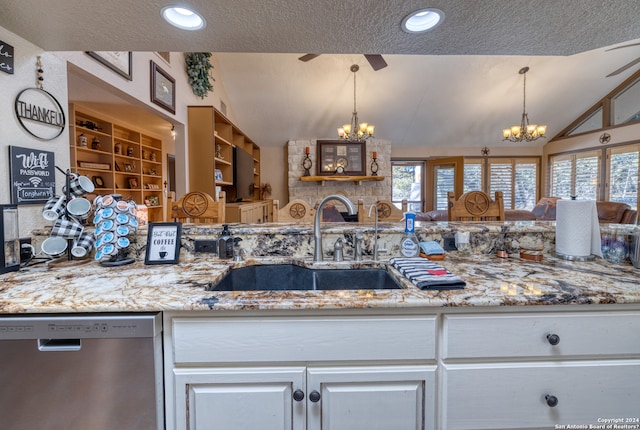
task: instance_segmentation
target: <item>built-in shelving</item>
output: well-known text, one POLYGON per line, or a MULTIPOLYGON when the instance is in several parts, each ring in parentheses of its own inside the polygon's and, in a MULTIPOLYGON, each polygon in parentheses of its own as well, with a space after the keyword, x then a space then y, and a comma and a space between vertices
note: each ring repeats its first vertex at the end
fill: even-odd
POLYGON ((69 109, 70 115, 70 140, 71 170, 92 179, 96 188, 93 194, 100 195, 116 193, 139 204, 147 204, 150 221, 163 221, 165 217, 163 188, 164 184, 163 145, 162 139, 152 136, 141 129, 123 124, 89 108, 76 104, 71 104, 69 109))
POLYGON ((230 201, 235 201, 235 191, 233 179, 234 168, 233 163, 233 148, 237 147, 253 155, 254 161, 254 199, 260 199, 260 148, 221 113, 211 106, 188 106, 189 164, 189 191, 200 191, 215 196, 216 185, 222 187, 230 201))

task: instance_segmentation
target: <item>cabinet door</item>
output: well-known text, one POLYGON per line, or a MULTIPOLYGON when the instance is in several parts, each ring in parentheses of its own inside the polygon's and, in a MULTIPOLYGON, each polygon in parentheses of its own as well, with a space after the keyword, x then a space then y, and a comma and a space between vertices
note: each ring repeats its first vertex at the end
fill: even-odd
POLYGON ((381 366, 377 367, 308 368, 307 419, 307 430, 421 430, 434 428, 435 366, 381 366))
POLYGON ((204 430, 252 429, 293 430, 304 430, 305 403, 293 399, 296 389, 305 394, 305 369, 301 367, 277 368, 251 368, 213 369, 205 368, 174 369, 175 385, 176 429, 204 430))

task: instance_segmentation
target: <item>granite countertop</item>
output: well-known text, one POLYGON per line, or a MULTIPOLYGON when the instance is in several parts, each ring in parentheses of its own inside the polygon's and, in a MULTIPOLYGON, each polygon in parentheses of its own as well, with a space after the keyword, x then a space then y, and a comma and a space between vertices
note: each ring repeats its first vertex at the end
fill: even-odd
MULTIPOLYGON (((249 258, 241 264, 183 252, 178 265, 146 265, 140 259, 132 264, 115 268, 102 266, 93 261, 69 267, 48 268, 41 265, 6 274, 0 275, 0 314, 44 313, 177 311, 332 309, 427 307, 536 306, 541 305, 640 304, 640 271, 629 264, 611 264, 601 260, 590 262, 570 262, 546 255, 541 263, 517 258, 500 259, 491 255, 469 255, 453 252, 444 260, 438 263, 467 282, 465 290, 439 291, 420 290, 403 277, 403 288, 398 290, 336 291, 283 291, 223 292, 206 291, 206 287, 217 284, 230 268, 244 265, 292 263, 313 266, 309 260, 291 257, 249 258)), ((315 267, 350 267, 356 263, 347 261, 343 263, 317 263, 315 267)), ((392 276, 402 276, 391 268, 392 276)))

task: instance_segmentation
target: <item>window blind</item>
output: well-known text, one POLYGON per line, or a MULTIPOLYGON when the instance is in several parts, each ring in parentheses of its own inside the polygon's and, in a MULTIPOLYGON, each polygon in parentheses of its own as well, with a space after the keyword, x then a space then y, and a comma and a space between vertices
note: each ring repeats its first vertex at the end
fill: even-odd
POLYGON ((489 161, 489 193, 493 198, 495 191, 502 191, 503 195, 504 205, 507 210, 513 208, 513 179, 514 167, 511 162, 497 161, 489 161))
POLYGON ((607 156, 609 163, 608 176, 607 199, 611 201, 626 203, 636 209, 638 202, 638 190, 639 150, 639 145, 628 145, 621 147, 607 149, 607 156))

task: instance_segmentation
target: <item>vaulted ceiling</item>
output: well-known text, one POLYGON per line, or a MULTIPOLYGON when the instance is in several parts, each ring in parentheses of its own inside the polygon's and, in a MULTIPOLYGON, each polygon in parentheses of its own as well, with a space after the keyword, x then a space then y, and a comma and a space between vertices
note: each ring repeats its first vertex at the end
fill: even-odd
POLYGON ((263 146, 281 146, 290 138, 334 138, 336 127, 350 120, 353 101, 353 78, 348 66, 359 63, 357 100, 360 118, 376 125, 376 136, 399 146, 412 147, 510 145, 501 141, 501 128, 519 123, 522 107, 522 77, 517 70, 527 65, 527 111, 532 122, 546 123, 550 138, 635 71, 637 65, 609 78, 608 74, 640 57, 640 10, 636 0, 471 0, 435 0, 427 2, 414 0, 234 0, 192 0, 187 2, 207 19, 207 27, 191 34, 171 27, 161 19, 160 9, 171 2, 160 0, 73 0, 44 2, 40 0, 3 0, 0 6, 0 25, 48 51, 118 50, 147 51, 214 51, 220 75, 241 128, 263 146), (446 12, 445 22, 430 33, 410 36, 399 28, 404 15, 422 7, 436 7, 446 12), (389 67, 373 72, 362 53, 383 53, 389 67), (306 53, 324 54, 307 63, 298 61, 299 56, 306 53), (630 45, 622 49, 609 48, 630 45))

